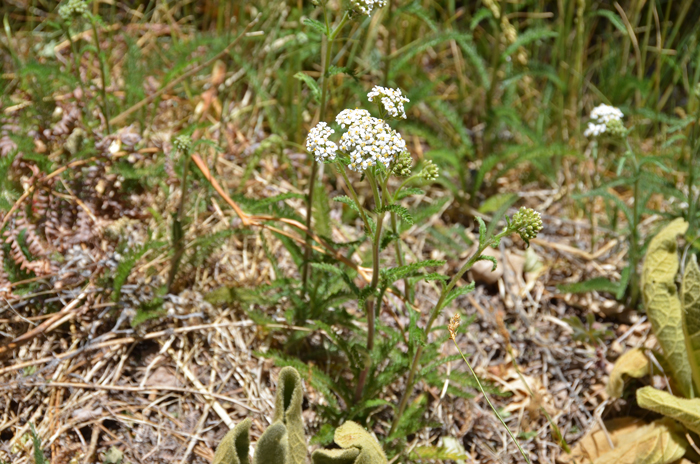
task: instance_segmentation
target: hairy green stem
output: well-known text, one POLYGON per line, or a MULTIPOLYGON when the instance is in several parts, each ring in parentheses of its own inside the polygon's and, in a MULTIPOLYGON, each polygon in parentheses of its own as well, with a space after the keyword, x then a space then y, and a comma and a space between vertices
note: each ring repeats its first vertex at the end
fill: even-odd
MULTIPOLYGON (((319 121, 325 121, 327 107, 328 79, 328 73, 331 61, 331 55, 333 43, 339 32, 348 20, 349 15, 346 11, 340 22, 328 36, 326 43, 325 56, 323 62, 323 70, 321 78, 321 99, 319 113, 319 121)), ((315 183, 319 168, 318 163, 314 158, 309 182, 307 198, 307 212, 305 224, 308 231, 311 231, 312 214, 315 183)), ((307 234, 305 245, 304 261, 302 273, 302 283, 303 293, 306 294, 307 285, 309 273, 309 262, 312 252, 311 239, 309 234, 307 234)), ((330 32, 330 27, 324 3, 323 8, 326 26, 326 30, 330 32)))
POLYGON ((183 151, 184 160, 181 190, 181 196, 176 215, 173 222, 172 237, 174 252, 171 262, 171 266, 167 283, 168 293, 172 291, 172 286, 175 280, 181 259, 184 253, 184 233, 182 223, 184 216, 184 212, 186 204, 187 190, 187 179, 188 175, 190 158, 189 153, 183 151))
MULTIPOLYGON (((69 42, 73 57, 74 65, 73 65, 75 74, 82 92, 83 98, 87 98, 87 97, 83 81, 80 74, 80 57, 78 51, 77 46, 70 33, 70 30, 64 21, 60 22, 61 27, 69 42)), ((84 111, 81 111, 81 118, 83 123, 86 127, 85 111, 87 111, 87 105, 85 105, 84 111)))
POLYGON ((700 111, 694 124, 691 140, 692 139, 691 147, 689 152, 688 169, 688 220, 689 226, 687 234, 693 240, 695 240, 696 224, 696 215, 697 203, 700 198, 695 198, 693 195, 693 188, 695 184, 695 169, 694 162, 696 157, 700 156, 700 140, 697 133, 698 131, 698 125, 700 122, 700 111))
POLYGON ((634 202, 632 214, 632 223, 630 226, 630 248, 629 255, 630 277, 629 283, 630 287, 630 307, 635 308, 639 299, 640 289, 639 275, 637 270, 639 258, 640 238, 638 229, 640 221, 640 211, 641 207, 640 203, 641 191, 641 171, 638 160, 635 153, 632 149, 627 138, 625 138, 625 144, 633 162, 635 179, 633 189, 633 197, 634 202))
MULTIPOLYGON (((426 335, 429 334, 433 324, 440 312, 446 298, 457 283, 462 277, 477 261, 485 249, 512 231, 505 229, 500 233, 482 242, 479 246, 474 254, 467 260, 442 291, 438 301, 431 313, 427 322, 425 330, 426 335)), ((406 385, 390 430, 389 435, 393 434, 405 410, 407 403, 412 391, 415 375, 419 366, 423 350, 423 346, 418 346, 413 358, 406 385)))
MULTIPOLYGON (((367 349, 370 356, 374 346, 375 326, 375 299, 374 292, 378 286, 379 274, 379 263, 380 243, 383 221, 385 216, 384 212, 377 214, 376 228, 374 234, 372 245, 372 253, 373 269, 370 287, 373 291, 372 295, 368 296, 365 301, 365 308, 368 322, 367 349)), ((371 368, 371 360, 369 360, 361 373, 356 387, 355 396, 355 401, 359 401, 362 397, 363 392, 369 372, 371 368)), ((375 203, 375 210, 379 211, 382 206, 377 180, 371 172, 367 172, 367 177, 372 187, 375 203)), ((381 301, 377 301, 377 305, 381 305, 381 301)))
POLYGON ((101 86, 102 106, 102 110, 106 123, 107 132, 111 134, 110 118, 107 99, 106 90, 107 82, 105 69, 106 65, 100 49, 99 37, 94 18, 90 17, 93 34, 93 38, 97 56, 100 66, 101 86))
MULTIPOLYGON (((394 247, 397 261, 400 267, 405 265, 405 259, 402 251, 401 242, 398 231, 396 213, 392 212, 390 213, 391 227, 392 232, 395 236, 394 241, 394 247)), ((393 201, 390 201, 387 189, 385 184, 385 188, 382 190, 383 198, 384 205, 394 204, 396 196, 395 194, 393 201)), ((410 301, 410 295, 409 282, 408 278, 403 278, 404 286, 404 294, 407 301, 410 301)), ((400 191, 401 186, 396 193, 400 191)))
POLYGON ((360 202, 355 190, 349 180, 347 175, 345 171, 345 167, 342 163, 338 162, 338 169, 342 176, 353 200, 357 207, 365 228, 366 233, 370 232, 369 223, 365 212, 363 207, 360 202))
MULTIPOLYGON (((385 58, 384 81, 383 83, 386 88, 389 84, 389 77, 392 59, 391 54, 391 41, 390 34, 387 34, 385 46, 385 58)), ((393 1, 389 0, 387 5, 388 11, 387 23, 390 27, 393 19, 393 1)), ((389 28, 387 26, 387 31, 389 28)))

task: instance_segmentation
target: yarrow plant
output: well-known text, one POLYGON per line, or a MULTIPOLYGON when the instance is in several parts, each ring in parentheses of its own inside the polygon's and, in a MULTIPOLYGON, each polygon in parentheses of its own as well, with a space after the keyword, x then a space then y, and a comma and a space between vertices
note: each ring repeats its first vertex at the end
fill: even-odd
POLYGON ((70 28, 76 24, 82 19, 86 19, 91 24, 94 51, 100 64, 101 96, 101 109, 106 124, 107 132, 111 132, 109 106, 107 99, 107 76, 108 76, 106 60, 100 48, 100 42, 97 25, 102 20, 98 16, 91 14, 88 8, 88 3, 84 0, 68 0, 61 3, 58 9, 59 18, 61 18, 60 25, 70 44, 74 59, 74 71, 84 93, 85 89, 80 73, 80 53, 77 42, 73 40, 70 28))
POLYGON ((616 133, 619 133, 619 129, 622 125, 621 121, 624 115, 620 109, 606 104, 601 104, 593 109, 590 114, 590 120, 587 128, 584 132, 584 136, 589 137, 597 137, 609 131, 616 133))
POLYGON ((620 299, 627 295, 630 306, 635 307, 639 299, 639 276, 638 267, 641 257, 642 244, 639 229, 642 211, 645 206, 643 191, 645 187, 642 182, 643 172, 643 166, 650 163, 659 164, 659 160, 652 156, 640 156, 632 149, 628 136, 629 130, 624 126, 623 119, 624 115, 621 110, 613 106, 602 104, 593 109, 590 114, 591 120, 588 124, 588 128, 584 132, 584 136, 592 137, 592 155, 597 164, 599 146, 597 139, 604 134, 610 135, 609 140, 613 146, 621 142, 626 149, 622 156, 616 158, 617 162, 617 173, 616 186, 623 185, 628 185, 632 188, 634 203, 631 207, 608 193, 608 188, 613 186, 601 185, 580 196, 595 197, 602 197, 613 201, 616 207, 622 211, 627 219, 629 240, 628 266, 623 272, 617 290, 616 297, 620 299), (624 176, 623 172, 628 164, 632 167, 630 176, 624 176))
MULTIPOLYGON (((376 9, 386 6, 387 0, 349 0, 337 25, 332 26, 333 22, 331 18, 327 0, 313 0, 314 4, 321 6, 323 13, 324 23, 307 18, 303 22, 323 34, 326 38, 322 53, 321 64, 323 68, 320 85, 312 81, 307 75, 300 73, 295 76, 307 82, 311 81, 311 88, 320 93, 319 120, 324 122, 326 117, 329 89, 329 80, 332 61, 332 52, 334 41, 348 21, 358 16, 369 15, 376 9)), ((315 128, 318 136, 310 141, 307 138, 307 150, 314 155, 308 189, 307 204, 306 229, 311 231, 311 219, 313 215, 314 195, 319 163, 334 160, 335 146, 334 142, 329 142, 328 138, 333 132, 328 133, 324 126, 320 125, 315 128)), ((302 287, 305 296, 309 272, 309 265, 312 253, 310 234, 307 236, 302 274, 302 287)), ((363 157, 358 156, 356 166, 369 165, 363 157)), ((355 117, 360 118, 362 113, 356 113, 355 117)), ((348 125, 355 121, 349 121, 348 125)))
POLYGON ((352 11, 357 14, 370 15, 373 9, 383 7, 387 4, 386 0, 350 0, 350 7, 352 11))
POLYGON ((411 101, 409 99, 403 96, 400 89, 393 89, 379 86, 375 86, 368 95, 369 102, 373 102, 375 98, 379 98, 382 104, 381 110, 383 106, 384 112, 388 114, 393 118, 406 118, 406 116, 403 103, 411 101))

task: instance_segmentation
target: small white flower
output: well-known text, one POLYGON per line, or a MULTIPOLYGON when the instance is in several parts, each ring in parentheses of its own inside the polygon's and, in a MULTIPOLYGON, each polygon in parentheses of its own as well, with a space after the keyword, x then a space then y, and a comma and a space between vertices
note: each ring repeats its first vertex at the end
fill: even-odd
POLYGON ((608 124, 613 121, 621 121, 624 115, 620 109, 606 104, 602 104, 592 109, 590 116, 591 120, 588 124, 587 128, 584 132, 584 136, 589 137, 591 136, 596 137, 606 132, 608 124))
MULTIPOLYGON (((362 171, 381 162, 388 169, 397 156, 405 150, 405 142, 400 135, 395 131, 383 120, 369 116, 369 113, 363 110, 356 110, 364 113, 353 113, 354 121, 342 136, 340 142, 340 149, 349 155, 350 159, 349 168, 356 171, 362 171)), ((349 113, 346 113, 343 118, 349 117, 349 113)))
POLYGON ((370 15, 371 12, 375 7, 380 8, 386 6, 386 0, 350 0, 350 9, 354 12, 359 14, 370 15))
POLYGON ((366 110, 360 109, 355 109, 353 110, 347 109, 340 112, 336 117, 336 122, 343 128, 350 126, 354 124, 364 118, 370 117, 370 113, 366 110))
POLYGON ((403 102, 409 102, 410 100, 403 96, 400 89, 395 89, 379 86, 375 86, 367 95, 369 101, 373 102, 375 97, 379 97, 385 111, 393 118, 406 118, 403 102))
POLYGON ((317 162, 323 162, 326 160, 334 160, 336 155, 337 145, 327 138, 335 131, 324 122, 319 122, 315 127, 311 129, 306 141, 306 147, 309 152, 313 153, 317 162))

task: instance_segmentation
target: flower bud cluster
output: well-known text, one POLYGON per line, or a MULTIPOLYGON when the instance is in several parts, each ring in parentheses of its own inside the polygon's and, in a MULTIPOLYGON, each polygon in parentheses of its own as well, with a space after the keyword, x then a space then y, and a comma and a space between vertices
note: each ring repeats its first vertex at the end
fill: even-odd
POLYGON ((409 102, 410 100, 403 96, 400 89, 394 89, 380 86, 376 86, 367 94, 369 102, 373 102, 375 97, 379 97, 386 113, 396 119, 401 118, 405 119, 406 117, 403 102, 409 102))
POLYGON ((519 211, 511 218, 510 223, 511 230, 512 230, 518 233, 524 241, 529 242, 529 240, 536 237, 543 227, 542 219, 540 214, 532 209, 524 207, 521 207, 519 211))
POLYGON ((406 145, 400 134, 395 131, 383 120, 369 116, 364 116, 352 124, 342 136, 340 142, 340 148, 350 156, 351 161, 348 167, 356 171, 363 171, 370 167, 381 163, 388 169, 394 158, 405 150, 406 145))
POLYGON ((190 137, 186 135, 180 135, 174 139, 173 144, 177 150, 183 153, 188 153, 191 149, 192 145, 192 141, 190 137))
POLYGON ((395 175, 402 177, 408 177, 411 173, 411 169, 413 162, 412 157, 408 151, 403 151, 398 157, 395 162, 393 166, 392 171, 395 175))
POLYGON ((612 129, 613 135, 617 135, 619 132, 620 126, 622 126, 621 121, 624 115, 618 108, 608 105, 602 104, 592 109, 590 116, 591 120, 588 124, 587 128, 584 132, 584 136, 589 137, 591 136, 596 137, 612 129))
POLYGON ((350 10, 353 12, 358 14, 369 15, 374 8, 380 8, 386 6, 386 0, 350 0, 350 10))
POLYGON ((421 177, 422 177, 429 181, 435 181, 439 176, 439 169, 437 165, 431 160, 427 160, 423 168, 420 173, 421 177))
POLYGON ((61 5, 58 10, 59 15, 62 19, 67 21, 72 19, 75 17, 79 17, 84 15, 88 12, 88 8, 87 3, 83 0, 68 0, 61 5))
POLYGON ((310 130, 309 135, 306 141, 306 147, 308 151, 313 153, 317 162, 323 162, 327 160, 334 160, 336 156, 337 146, 334 142, 328 140, 329 136, 334 133, 334 130, 329 127, 326 122, 319 122, 315 127, 310 130))

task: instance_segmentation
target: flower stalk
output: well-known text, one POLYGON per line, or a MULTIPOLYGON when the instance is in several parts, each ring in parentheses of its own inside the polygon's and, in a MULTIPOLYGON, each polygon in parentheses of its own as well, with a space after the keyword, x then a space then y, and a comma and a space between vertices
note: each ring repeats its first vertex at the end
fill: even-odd
MULTIPOLYGON (((480 235, 479 244, 476 251, 470 256, 441 292, 438 301, 431 312, 424 333, 429 334, 435 321, 443 308, 446 299, 461 278, 477 261, 485 259, 482 254, 488 247, 497 245, 501 239, 513 233, 517 233, 529 244, 529 239, 534 238, 542 228, 542 222, 538 213, 527 208, 521 208, 507 224, 503 231, 490 237, 480 235)), ((414 355, 405 388, 389 433, 390 437, 394 433, 403 414, 412 391, 415 377, 423 351, 423 346, 418 346, 414 355)))
MULTIPOLYGON (((319 117, 320 121, 324 121, 326 116, 327 106, 328 83, 329 79, 328 73, 330 68, 333 44, 335 39, 340 31, 346 23, 349 17, 349 13, 346 10, 340 22, 331 32, 325 2, 323 5, 323 11, 327 33, 325 52, 322 65, 323 69, 321 79, 321 98, 319 112, 319 117)), ((308 230, 311 230, 311 226, 315 184, 319 169, 319 162, 314 158, 312 162, 312 167, 309 181, 307 197, 307 212, 305 224, 308 230)), ((302 271, 302 285, 303 293, 306 294, 306 291, 310 269, 310 260, 312 252, 311 239, 307 234, 305 246, 304 259, 304 263, 302 271)))

